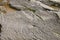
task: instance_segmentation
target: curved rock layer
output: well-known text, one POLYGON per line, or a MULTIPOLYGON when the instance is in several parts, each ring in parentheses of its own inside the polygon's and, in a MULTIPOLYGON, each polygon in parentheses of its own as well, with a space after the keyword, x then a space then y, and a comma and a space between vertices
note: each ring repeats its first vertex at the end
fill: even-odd
POLYGON ((0 40, 60 40, 60 13, 59 15, 60 11, 53 8, 48 5, 50 5, 48 1, 48 0, 43 1, 45 0, 9 0, 9 3, 3 2, 1 3, 4 3, 3 6, 0 6, 0 40), (47 4, 44 4, 45 3, 47 4))

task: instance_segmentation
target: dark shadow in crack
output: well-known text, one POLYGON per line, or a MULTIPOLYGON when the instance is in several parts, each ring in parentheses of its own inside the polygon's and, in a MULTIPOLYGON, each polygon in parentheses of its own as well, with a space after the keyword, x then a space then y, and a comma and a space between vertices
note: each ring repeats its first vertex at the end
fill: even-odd
POLYGON ((0 34, 1 32, 2 25, 0 23, 0 34))

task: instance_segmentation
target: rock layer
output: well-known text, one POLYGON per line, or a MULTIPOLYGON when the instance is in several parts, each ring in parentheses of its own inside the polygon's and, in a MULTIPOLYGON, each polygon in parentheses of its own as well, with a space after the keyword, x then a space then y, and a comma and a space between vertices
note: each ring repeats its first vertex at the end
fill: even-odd
MULTIPOLYGON (((0 24, 3 26, 0 28, 1 30, 0 36, 1 34, 0 39, 3 40, 60 40, 60 30, 59 32, 60 28, 60 24, 59 19, 60 21, 60 15, 57 13, 60 13, 59 10, 56 10, 48 5, 49 4, 43 4, 46 2, 43 0, 37 0, 39 1, 35 0, 31 1, 32 0, 10 0, 9 2, 10 4, 8 6, 9 8, 14 9, 14 8, 18 10, 8 12, 6 11, 5 15, 3 11, 1 11, 0 12, 0 24), (41 1, 43 2, 40 2, 41 1)), ((2 10, 4 8, 0 9, 2 10)), ((4 10, 6 10, 5 8, 4 10)), ((47 3, 47 0, 46 1, 47 3)))

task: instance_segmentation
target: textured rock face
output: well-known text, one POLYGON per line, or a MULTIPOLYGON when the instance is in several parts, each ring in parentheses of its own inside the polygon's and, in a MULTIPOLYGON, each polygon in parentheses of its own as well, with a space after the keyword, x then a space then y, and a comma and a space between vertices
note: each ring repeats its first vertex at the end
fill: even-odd
POLYGON ((60 0, 49 0, 55 2, 60 3, 60 0))
POLYGON ((59 10, 55 10, 55 9, 43 3, 45 2, 44 0, 38 0, 38 1, 36 0, 31 1, 33 0, 10 0, 9 2, 10 4, 7 8, 7 10, 9 6, 11 9, 14 9, 14 11, 6 12, 4 15, 4 10, 6 10, 6 8, 3 10, 2 9, 4 8, 0 8, 0 40, 60 40, 60 30, 59 32, 60 28, 60 24, 59 19, 60 21, 60 17, 59 12, 60 14, 59 10), (39 1, 43 1, 44 1, 42 4, 42 2, 39 1))

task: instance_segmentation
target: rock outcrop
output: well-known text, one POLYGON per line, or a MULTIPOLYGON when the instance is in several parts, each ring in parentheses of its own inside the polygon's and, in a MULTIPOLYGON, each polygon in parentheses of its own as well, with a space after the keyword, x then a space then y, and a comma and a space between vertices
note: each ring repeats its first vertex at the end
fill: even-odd
MULTIPOLYGON (((60 40, 60 30, 59 32, 60 28, 60 13, 59 15, 60 12, 60 8, 59 10, 52 7, 51 8, 52 4, 55 4, 53 2, 49 2, 49 0, 7 0, 9 1, 5 0, 7 1, 1 3, 2 6, 0 6, 0 40, 60 40)), ((57 7, 58 9, 58 6, 57 7)))

